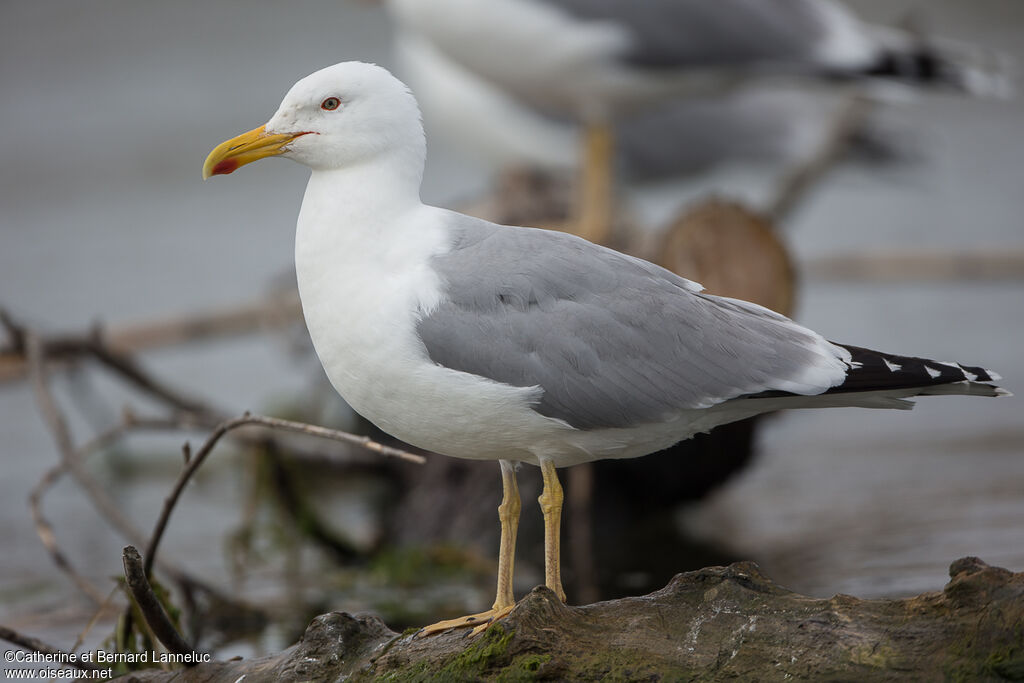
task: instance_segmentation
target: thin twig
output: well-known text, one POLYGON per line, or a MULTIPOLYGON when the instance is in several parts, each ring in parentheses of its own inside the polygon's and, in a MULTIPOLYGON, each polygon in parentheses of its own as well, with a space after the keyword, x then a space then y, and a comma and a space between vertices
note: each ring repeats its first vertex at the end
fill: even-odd
MULTIPOLYGON (((40 526, 50 529, 49 534, 52 535, 52 531, 42 512, 42 500, 46 493, 64 474, 78 469, 81 473, 81 462, 90 454, 99 450, 122 437, 130 430, 139 428, 146 424, 127 417, 124 421, 98 435, 82 446, 74 450, 49 469, 44 474, 30 492, 29 504, 33 519, 37 520, 37 532, 40 526)), ((145 537, 144 533, 123 515, 98 484, 86 473, 86 481, 91 483, 83 486, 90 501, 102 517, 117 531, 129 541, 140 543, 145 537)), ((81 480, 76 476, 76 480, 81 484, 81 480)))
MULTIPOLYGON (((12 337, 18 339, 24 348, 30 375, 40 410, 55 440, 61 461, 46 472, 30 493, 29 504, 38 535, 59 568, 69 575, 78 587, 97 603, 103 603, 102 593, 75 571, 69 560, 58 547, 52 526, 42 513, 42 499, 47 490, 66 472, 70 472, 101 516, 115 529, 132 543, 144 544, 145 534, 126 517, 109 497, 103 488, 80 463, 87 455, 122 437, 129 429, 179 427, 186 423, 182 419, 177 421, 141 420, 127 413, 121 423, 96 436, 80 448, 74 446, 66 420, 59 408, 48 382, 46 351, 42 339, 32 331, 15 327, 6 314, 2 320, 12 337)), ((173 394, 162 390, 161 385, 125 359, 119 359, 107 352, 100 342, 96 342, 94 352, 98 358, 107 358, 109 367, 138 376, 139 385, 152 388, 151 393, 163 394, 168 402, 177 407, 178 401, 173 394)), ((185 580, 184 573, 178 569, 166 567, 177 578, 185 580)), ((201 421, 197 417, 189 421, 201 421)))
POLYGON ((240 419, 246 420, 245 424, 261 425, 267 427, 351 444, 386 457, 391 457, 417 464, 423 464, 427 461, 424 456, 382 444, 367 437, 346 432, 301 422, 272 417, 247 414, 240 419))
POLYGON ((66 652, 34 637, 28 636, 8 627, 0 625, 0 638, 25 649, 53 657, 53 663, 58 663, 67 666, 85 670, 105 670, 108 668, 91 662, 82 661, 78 655, 66 652))
POLYGON ((122 437, 133 425, 127 422, 122 422, 97 436, 81 447, 62 454, 61 461, 46 472, 30 493, 30 505, 35 515, 47 490, 54 485, 65 472, 69 472, 84 489, 90 501, 100 514, 116 530, 130 540, 144 537, 142 531, 123 515, 98 482, 82 469, 81 462, 85 457, 122 437))
POLYGON ((203 444, 193 455, 179 476, 171 492, 165 500, 164 504, 145 553, 145 571, 147 576, 151 573, 157 550, 174 507, 189 480, 202 464, 222 437, 229 432, 242 426, 256 425, 354 444, 385 456, 397 458, 422 465, 426 460, 423 456, 387 446, 372 440, 367 437, 299 422, 263 416, 247 414, 225 421, 218 425, 203 444))
MULTIPOLYGON (((16 324, 7 315, 0 315, 0 320, 7 329, 11 347, 24 354, 40 408, 58 447, 60 462, 46 473, 30 494, 30 504, 40 538, 58 566, 70 576, 79 587, 97 603, 103 602, 101 593, 76 572, 57 544, 52 527, 42 513, 42 496, 66 472, 70 472, 86 493, 99 514, 132 543, 139 545, 146 543, 144 535, 120 511, 116 505, 82 465, 84 458, 135 429, 215 429, 195 457, 186 458, 186 465, 165 505, 153 535, 149 538, 144 569, 147 576, 152 572, 158 546, 172 510, 189 479, 207 457, 221 437, 240 426, 252 425, 335 440, 361 447, 383 455, 420 463, 426 460, 421 456, 380 444, 366 437, 287 420, 249 415, 225 421, 218 412, 201 402, 186 398, 170 389, 140 368, 130 356, 110 350, 98 333, 76 337, 45 340, 34 332, 16 324), (96 436, 80 447, 75 447, 67 423, 49 386, 47 373, 51 352, 66 356, 73 354, 90 356, 174 410, 172 417, 140 419, 127 412, 121 423, 96 436)), ((223 599, 219 592, 161 560, 160 566, 187 592, 195 587, 223 599)), ((274 440, 268 434, 257 436, 231 435, 244 442, 274 440)))
MULTIPOLYGON (((129 413, 125 415, 123 421, 92 439, 80 448, 75 448, 65 419, 59 408, 47 381, 46 359, 38 336, 29 331, 25 336, 27 357, 38 404, 58 447, 60 462, 46 472, 29 494, 29 504, 38 535, 58 566, 84 591, 96 602, 103 603, 102 593, 79 575, 57 545, 53 527, 42 513, 42 499, 48 489, 66 472, 70 472, 100 515, 131 543, 144 544, 146 536, 120 510, 101 485, 82 465, 82 460, 89 454, 120 438, 130 429, 182 427, 183 421, 140 420, 129 413)), ((204 585, 188 576, 180 569, 167 565, 165 569, 179 582, 185 581, 198 586, 204 585)))
POLYGON ((113 601, 115 597, 121 592, 119 586, 115 585, 105 598, 104 602, 97 607, 92 616, 85 626, 79 633, 71 649, 72 653, 76 651, 83 645, 86 638, 91 630, 99 621, 113 601))
MULTIPOLYGON (((273 294, 261 300, 222 310, 146 322, 113 329, 103 335, 105 343, 114 353, 123 354, 193 341, 248 333, 261 328, 282 327, 300 319, 300 308, 294 290, 279 294, 273 294)), ((0 383, 25 378, 28 373, 26 360, 18 345, 15 331, 19 326, 15 323, 8 325, 10 317, 0 308, 0 326, 6 327, 12 342, 7 349, 0 350, 0 383)), ((54 338, 53 356, 61 357, 65 351, 73 351, 72 347, 60 344, 60 339, 54 338)))
POLYGON ((218 415, 222 413, 197 398, 187 396, 169 386, 155 380, 154 376, 143 371, 132 357, 124 353, 118 353, 113 351, 97 339, 86 346, 86 350, 98 361, 119 374, 142 391, 159 399, 177 409, 189 413, 200 413, 218 415))
MULTIPOLYGON (((217 423, 213 418, 202 415, 182 414, 172 418, 140 417, 126 411, 121 422, 76 448, 74 452, 46 471, 30 493, 29 504, 33 519, 37 521, 37 532, 48 549, 53 547, 51 541, 54 536, 52 529, 42 512, 42 500, 48 491, 70 468, 71 462, 80 463, 93 453, 124 437, 128 432, 138 430, 171 431, 213 429, 217 423)), ((147 542, 144 533, 122 515, 101 489, 97 487, 91 490, 90 500, 101 516, 130 543, 144 546, 147 542)), ((173 581, 183 587, 194 587, 225 602, 232 601, 214 588, 166 560, 160 560, 159 565, 162 570, 168 573, 173 581)), ((271 444, 279 447, 276 440, 267 436, 256 436, 235 434, 231 437, 245 444, 271 444)), ((62 554, 59 563, 67 564, 62 554)), ((312 458, 310 453, 303 457, 312 458)))
POLYGON ((0 353, 0 380, 6 368, 20 359, 20 368, 31 377, 31 362, 28 356, 27 340, 30 335, 35 335, 46 359, 76 360, 82 358, 92 358, 114 372, 136 388, 178 411, 189 413, 204 413, 225 416, 201 400, 181 393, 143 370, 127 350, 120 349, 107 341, 101 328, 94 328, 84 335, 42 336, 14 320, 7 311, 0 309, 0 322, 9 336, 8 348, 0 353))
POLYGON ((100 590, 78 572, 57 544, 56 537, 52 526, 42 514, 37 493, 35 489, 30 497, 33 521, 36 532, 57 567, 68 576, 75 585, 96 605, 102 604, 104 598, 100 590))
POLYGON ((303 529, 303 533, 334 554, 341 564, 349 564, 359 557, 360 552, 350 541, 327 527, 320 516, 300 493, 289 467, 285 463, 278 445, 272 440, 267 440, 264 444, 264 453, 271 469, 270 479, 273 483, 273 489, 283 507, 303 529))
POLYGON ((854 88, 846 97, 836 114, 828 134, 814 155, 799 163, 784 176, 776 190, 774 198, 765 209, 765 215, 777 225, 781 225, 816 183, 820 181, 842 156, 847 148, 852 137, 862 126, 871 108, 871 102, 861 94, 859 88, 854 88))
MULTIPOLYGON (((194 654, 194 648, 187 643, 172 623, 153 591, 147 577, 140 554, 134 546, 128 545, 123 550, 123 564, 127 584, 136 603, 146 622, 156 637, 171 653, 185 655, 194 654)), ((186 665, 194 665, 195 661, 186 661, 186 665)))
MULTIPOLYGON (((94 438, 78 449, 74 448, 66 421, 58 406, 47 381, 45 356, 38 336, 29 331, 25 333, 26 354, 29 360, 29 368, 40 409, 56 441, 60 455, 60 462, 46 472, 29 494, 29 505, 37 533, 57 566, 96 604, 102 604, 105 598, 100 590, 76 571, 69 559, 59 548, 53 528, 42 512, 42 499, 48 489, 66 472, 70 472, 101 516, 116 530, 132 543, 145 544, 145 534, 123 515, 101 486, 81 464, 84 457, 123 436, 128 430, 143 428, 157 429, 172 428, 179 429, 200 419, 194 418, 176 420, 140 419, 126 413, 122 422, 94 438)), ((212 595, 224 597, 218 591, 169 563, 162 562, 161 566, 179 584, 197 587, 212 595)))
MULTIPOLYGON (((141 429, 178 431, 184 429, 201 429, 194 420, 150 418, 140 418, 126 412, 122 422, 95 437, 77 449, 72 456, 73 461, 79 463, 89 455, 123 436, 130 431, 141 429)), ((42 512, 42 499, 49 489, 70 467, 69 460, 62 460, 46 472, 30 493, 29 501, 33 519, 37 520, 37 531, 49 550, 48 540, 53 538, 52 529, 42 512)), ((145 534, 120 513, 103 491, 93 491, 101 496, 96 499, 90 498, 100 515, 106 517, 109 524, 131 543, 141 545, 147 543, 145 534), (98 504, 101 499, 107 499, 107 504, 98 504), (115 514, 108 516, 112 510, 115 514)), ((198 589, 224 603, 233 603, 232 599, 213 587, 166 560, 161 560, 159 566, 177 584, 185 590, 198 589)))
MULTIPOLYGON (((27 358, 38 405, 58 446, 62 462, 76 477, 86 491, 98 490, 98 485, 79 467, 75 458, 70 457, 74 450, 67 424, 62 416, 48 387, 44 352, 38 336, 28 333, 25 339, 27 358)), ((52 526, 42 515, 39 503, 41 492, 37 486, 30 495, 30 504, 37 533, 57 566, 97 605, 103 602, 104 594, 74 569, 70 561, 58 546, 52 526)), ((45 483, 55 479, 56 475, 44 478, 45 483)))

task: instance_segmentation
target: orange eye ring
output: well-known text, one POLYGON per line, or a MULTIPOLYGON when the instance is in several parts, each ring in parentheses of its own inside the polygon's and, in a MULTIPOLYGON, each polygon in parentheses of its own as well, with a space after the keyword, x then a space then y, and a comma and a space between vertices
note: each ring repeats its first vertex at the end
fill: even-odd
POLYGON ((321 109, 328 111, 332 111, 337 110, 341 106, 341 102, 339 98, 335 97, 327 97, 321 104, 321 109))

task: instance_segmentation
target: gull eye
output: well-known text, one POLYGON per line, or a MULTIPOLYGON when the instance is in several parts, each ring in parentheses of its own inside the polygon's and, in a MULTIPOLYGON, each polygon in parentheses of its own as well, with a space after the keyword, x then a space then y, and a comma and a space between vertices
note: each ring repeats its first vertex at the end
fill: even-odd
POLYGON ((333 111, 339 108, 341 104, 340 99, 336 97, 330 97, 321 102, 321 109, 328 111, 333 111))

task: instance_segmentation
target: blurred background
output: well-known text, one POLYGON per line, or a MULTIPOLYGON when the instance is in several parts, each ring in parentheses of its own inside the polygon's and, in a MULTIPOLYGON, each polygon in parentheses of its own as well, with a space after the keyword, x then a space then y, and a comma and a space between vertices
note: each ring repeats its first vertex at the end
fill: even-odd
MULTIPOLYGON (((161 3, 8 0, 0 8, 0 302, 13 320, 43 334, 84 334, 100 322, 108 332, 243 308, 291 289, 294 224, 308 171, 287 162, 255 164, 229 179, 202 183, 200 165, 213 145, 265 122, 293 82, 318 68, 349 58, 375 62, 402 74, 387 10, 379 4, 314 0, 287 6, 259 0, 161 3)), ((669 530, 649 542, 670 566, 637 556, 601 583, 600 598, 661 586, 673 573, 713 562, 754 559, 780 584, 808 595, 904 596, 942 588, 950 561, 969 554, 1018 572, 1024 568, 1024 424, 1021 399, 923 398, 913 413, 849 409, 781 414, 759 424, 749 464, 707 495, 703 485, 639 523, 669 530)), ((1008 389, 1022 395, 1024 317, 1024 100, 977 99, 931 92, 878 108, 873 137, 890 150, 835 167, 782 222, 781 233, 798 273, 794 317, 829 338, 888 351, 982 365, 1000 372, 1008 389), (920 261, 875 263, 886 254, 929 256, 920 261)), ((428 492, 452 490, 451 473, 349 453, 333 468, 227 443, 210 461, 173 516, 162 552, 178 566, 265 612, 223 652, 263 651, 288 645, 318 610, 376 611, 395 629, 490 605, 497 537, 498 467, 488 462, 460 478, 481 483, 479 495, 432 501, 428 492)), ((26 498, 59 455, 22 365, 0 376, 0 622, 62 645, 72 643, 97 609, 56 567, 39 538, 26 498)), ((326 388, 301 326, 264 316, 245 334, 153 346, 137 357, 147 372, 229 414, 251 411, 364 430, 326 388)), ((203 432, 129 438, 90 457, 89 468, 124 515, 148 532, 181 464, 180 443, 203 432)), ((1024 59, 1024 5, 1006 0, 848 1, 863 19, 891 24, 919 9, 928 32, 1024 59)), ((121 571, 122 538, 97 515, 79 488, 66 476, 44 498, 57 543, 79 573, 107 592, 121 571)), ((787 168, 762 159, 756 163, 707 164, 681 184, 647 184, 628 196, 636 216, 661 218, 709 195, 764 206, 787 168)), ((143 414, 161 407, 92 363, 54 370, 52 386, 79 444, 117 423, 124 404, 143 414)), ((497 178, 494 163, 457 142, 427 110, 429 152, 424 201, 454 207, 480 204, 497 178)), ((542 581, 540 556, 527 537, 517 556, 518 592, 542 581)), ((634 553, 623 546, 595 522, 592 541, 599 555, 634 553)), ((540 526, 529 472, 524 472, 524 528, 540 526)), ((104 637, 117 610, 109 609, 89 640, 104 637)), ((626 528, 626 534, 647 540, 645 528, 626 528)))

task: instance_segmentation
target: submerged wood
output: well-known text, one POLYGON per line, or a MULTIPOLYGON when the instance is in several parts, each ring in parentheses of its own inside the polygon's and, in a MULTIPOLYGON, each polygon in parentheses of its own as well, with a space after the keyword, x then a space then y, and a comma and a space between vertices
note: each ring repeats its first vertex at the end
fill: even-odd
POLYGON ((300 642, 279 654, 249 661, 213 662, 174 672, 146 671, 122 678, 126 681, 227 682, 281 681, 576 680, 789 680, 924 681, 947 680, 1024 680, 1024 574, 990 566, 976 558, 963 558, 950 566, 951 580, 943 590, 905 599, 867 600, 841 595, 822 600, 796 594, 775 584, 752 563, 744 562, 677 575, 666 587, 649 595, 574 607, 561 604, 547 588, 535 588, 506 619, 476 638, 468 638, 464 629, 426 638, 396 634, 376 617, 333 612, 313 619, 300 642))

